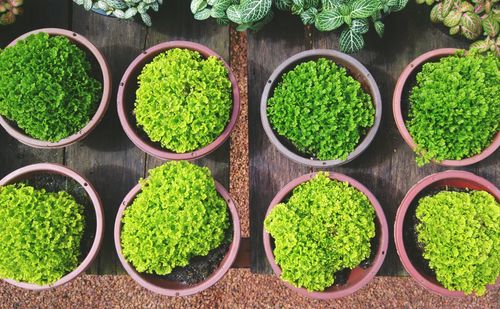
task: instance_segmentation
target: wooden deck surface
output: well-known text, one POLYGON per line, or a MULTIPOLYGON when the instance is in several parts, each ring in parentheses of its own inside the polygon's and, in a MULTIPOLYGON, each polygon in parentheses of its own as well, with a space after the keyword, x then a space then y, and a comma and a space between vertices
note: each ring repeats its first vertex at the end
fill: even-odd
MULTIPOLYGON (((71 29, 86 37, 104 53, 112 69, 114 89, 110 107, 102 123, 85 140, 65 149, 57 150, 37 150, 20 144, 0 129, 0 177, 24 165, 40 162, 52 162, 63 163, 87 177, 97 189, 103 201, 106 218, 106 235, 100 254, 88 272, 98 274, 111 274, 124 273, 115 252, 112 236, 115 213, 124 196, 150 168, 159 165, 160 161, 145 154, 131 143, 120 126, 116 111, 116 86, 128 65, 142 50, 160 42, 177 39, 190 40, 207 45, 229 62, 230 40, 228 27, 222 27, 213 22, 197 22, 191 16, 188 0, 168 0, 153 18, 153 27, 149 29, 138 23, 123 21, 88 12, 66 0, 31 0, 25 6, 26 15, 13 27, 0 28, 0 49, 16 37, 30 30, 47 27, 57 27, 71 29)), ((375 194, 384 208, 391 232, 390 249, 379 275, 405 275, 392 241, 392 226, 398 205, 409 188, 423 177, 446 168, 437 166, 416 167, 413 154, 400 137, 392 117, 391 104, 392 92, 399 74, 410 61, 423 52, 440 47, 467 47, 466 42, 451 37, 429 22, 427 7, 410 3, 403 12, 393 14, 386 19, 386 36, 381 40, 372 32, 368 37, 367 46, 362 52, 352 55, 367 67, 378 83, 383 98, 383 117, 380 129, 372 145, 358 158, 342 167, 331 169, 358 179, 375 194)), ((283 185, 298 176, 314 170, 288 160, 269 143, 260 123, 259 107, 262 90, 272 71, 285 59, 301 51, 313 48, 338 48, 337 33, 320 33, 310 28, 303 27, 299 18, 278 13, 273 22, 258 33, 249 33, 248 50, 249 133, 250 141, 250 208, 251 230, 250 246, 245 242, 244 252, 251 252, 251 269, 255 272, 270 272, 262 245, 262 222, 270 201, 283 185)), ((209 166, 217 180, 229 189, 229 141, 217 151, 196 163, 209 166)), ((485 177, 497 185, 500 181, 499 152, 484 161, 464 169, 485 177)))

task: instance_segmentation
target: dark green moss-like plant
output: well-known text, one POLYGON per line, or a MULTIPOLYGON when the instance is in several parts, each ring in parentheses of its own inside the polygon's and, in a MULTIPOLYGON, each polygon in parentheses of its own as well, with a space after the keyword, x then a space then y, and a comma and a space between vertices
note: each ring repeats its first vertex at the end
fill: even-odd
POLYGON ((139 77, 139 87, 136 94, 135 113, 137 121, 151 140, 160 143, 163 148, 179 153, 190 152, 204 147, 213 142, 224 130, 229 121, 232 108, 232 85, 229 79, 227 70, 222 62, 215 57, 203 58, 198 52, 185 49, 176 48, 167 51, 155 57, 152 62, 146 65, 139 77))
POLYGON ((375 117, 375 111, 370 95, 364 92, 359 82, 347 74, 346 70, 330 60, 322 58, 315 61, 309 61, 299 64, 292 70, 284 74, 281 81, 274 90, 274 94, 268 101, 267 114, 272 127, 278 134, 286 138, 300 151, 322 160, 346 159, 359 143, 362 136, 374 123, 375 117))
POLYGON ((437 280, 446 288, 453 291, 462 291, 468 294, 474 292, 481 296, 485 293, 487 284, 494 284, 500 273, 500 205, 491 194, 483 191, 459 192, 442 191, 432 196, 428 196, 419 200, 416 215, 419 222, 417 226, 418 241, 423 244, 424 251, 423 255, 429 262, 430 268, 435 271, 437 280))
POLYGON ((78 132, 89 122, 95 112, 102 93, 102 85, 98 81, 91 77, 91 66, 84 51, 63 36, 50 36, 45 33, 35 34, 0 52, 0 114, 13 122, 27 134, 36 139, 52 142, 57 142, 78 132))
POLYGON ((42 285, 54 283, 68 273, 74 270, 79 265, 80 245, 83 234, 85 222, 82 205, 78 204, 72 196, 66 192, 51 193, 22 184, 0 186, 0 278, 42 285))
POLYGON ((224 240, 225 232, 229 226, 229 219, 227 205, 223 198, 219 196, 209 169, 200 167, 184 161, 172 161, 151 170, 148 178, 140 181, 142 190, 136 197, 132 204, 126 209, 122 221, 123 225, 121 235, 122 251, 127 261, 131 262, 137 271, 161 275, 170 274, 175 267, 187 266, 190 259, 196 256, 206 256, 210 250, 217 248, 224 240))
POLYGON ((335 273, 346 268, 353 269, 370 256, 371 250, 370 240, 375 236, 374 210, 369 200, 364 194, 348 184, 330 179, 328 173, 320 172, 311 180, 302 184, 295 188, 289 200, 275 206, 265 220, 264 224, 266 229, 274 239, 275 243, 274 256, 282 271, 281 278, 295 286, 305 288, 311 291, 322 291, 335 283, 335 273))
POLYGON ((417 75, 417 83, 411 91, 410 97, 409 116, 406 125, 417 146, 417 162, 420 166, 433 160, 438 162, 444 160, 458 160, 470 157, 480 153, 490 145, 499 128, 500 122, 500 59, 491 54, 484 56, 472 52, 465 56, 461 53, 456 55, 442 58, 439 62, 432 62, 424 64, 422 70, 417 75))

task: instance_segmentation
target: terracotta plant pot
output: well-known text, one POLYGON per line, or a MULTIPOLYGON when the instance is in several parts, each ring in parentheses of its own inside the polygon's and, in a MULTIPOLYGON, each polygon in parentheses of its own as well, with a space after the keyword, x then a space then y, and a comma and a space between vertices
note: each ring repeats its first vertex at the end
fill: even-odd
POLYGON ((164 279, 159 276, 138 272, 131 263, 126 260, 122 253, 121 239, 122 219, 125 209, 132 204, 137 194, 141 192, 140 184, 137 184, 126 196, 121 204, 116 217, 114 229, 114 238, 116 250, 120 261, 127 272, 138 284, 156 293, 168 296, 186 296, 198 293, 209 288, 221 279, 226 273, 232 265, 236 258, 239 249, 241 237, 240 223, 236 207, 228 192, 219 182, 215 181, 216 189, 221 197, 226 201, 231 215, 233 229, 232 242, 225 256, 213 273, 205 280, 194 285, 188 285, 176 281, 164 279))
MULTIPOLYGON (((403 265, 408 273, 421 285, 432 292, 443 296, 460 297, 466 295, 460 291, 451 291, 445 288, 436 280, 434 272, 428 268, 417 248, 414 232, 414 223, 413 219, 419 199, 425 196, 434 190, 446 187, 461 188, 468 188, 474 190, 483 190, 491 194, 498 200, 500 200, 500 191, 491 183, 485 179, 469 172, 461 171, 447 171, 433 174, 424 178, 411 188, 407 193, 397 211, 394 229, 394 235, 397 252, 403 265)), ((499 277, 496 283, 500 283, 499 277)))
POLYGON ((83 139, 99 124, 107 110, 109 104, 111 93, 111 73, 107 62, 102 54, 89 40, 77 33, 67 30, 55 28, 45 28, 29 32, 19 37, 7 46, 13 46, 20 40, 24 39, 30 35, 42 32, 54 36, 65 36, 73 43, 85 51, 92 65, 94 74, 96 79, 102 82, 103 86, 102 98, 94 115, 87 125, 78 132, 57 142, 51 142, 39 140, 26 135, 23 130, 19 128, 13 123, 0 115, 0 123, 10 135, 22 143, 32 147, 48 149, 65 147, 75 143, 83 139))
POLYGON ((88 180, 72 170, 61 165, 50 163, 42 163, 27 166, 14 171, 0 180, 0 186, 3 186, 24 181, 35 187, 42 187, 49 191, 59 191, 64 190, 71 194, 78 202, 85 206, 85 228, 82 240, 82 260, 78 267, 54 283, 47 285, 40 285, 15 281, 8 279, 3 280, 20 288, 31 290, 46 290, 60 286, 74 279, 86 270, 91 264, 98 254, 102 241, 104 233, 104 216, 101 201, 96 191, 88 180), (51 177, 46 185, 43 177, 51 177))
POLYGON ((377 84, 368 70, 358 61, 352 57, 343 53, 334 50, 322 49, 303 51, 287 59, 275 69, 265 85, 261 100, 260 111, 261 121, 266 134, 274 146, 285 156, 294 161, 305 165, 317 167, 327 167, 338 166, 349 162, 353 160, 366 150, 374 138, 379 128, 382 115, 382 105, 381 96, 377 84), (291 143, 286 138, 279 135, 273 129, 269 121, 267 114, 267 102, 273 95, 274 89, 282 79, 283 75, 294 68, 299 64, 307 61, 320 59, 318 58, 326 58, 345 68, 348 74, 361 83, 363 90, 371 96, 375 109, 375 121, 373 126, 371 127, 353 152, 351 152, 345 160, 324 160, 312 159, 299 153, 291 143))
MULTIPOLYGON (((374 258, 370 266, 365 269, 359 266, 351 270, 345 284, 336 286, 334 285, 322 292, 311 292, 303 288, 299 288, 292 285, 287 282, 283 281, 286 286, 303 296, 318 299, 332 299, 344 297, 354 293, 372 280, 380 268, 385 258, 388 246, 388 225, 382 208, 375 196, 363 185, 354 179, 345 175, 338 173, 330 172, 329 175, 331 179, 349 183, 353 187, 363 193, 370 201, 375 211, 376 221, 376 228, 377 250, 374 258)), ((290 182, 281 189, 271 202, 266 214, 266 218, 273 208, 278 204, 286 200, 290 195, 295 187, 314 178, 317 173, 311 173, 299 177, 290 182)), ((264 247, 267 259, 271 266, 275 274, 279 277, 281 274, 281 269, 275 261, 273 250, 271 242, 272 237, 264 228, 263 236, 264 247)))
MULTIPOLYGON (((440 59, 455 54, 458 49, 450 48, 443 48, 430 51, 418 57, 409 64, 403 71, 399 77, 393 95, 393 115, 398 129, 406 143, 410 146, 412 150, 416 150, 416 144, 408 131, 405 124, 409 109, 409 97, 412 87, 416 85, 416 76, 421 70, 423 65, 428 62, 436 62, 440 59)), ((436 163, 445 166, 467 166, 478 162, 484 159, 496 151, 500 145, 500 134, 497 133, 490 146, 483 150, 480 154, 460 160, 445 160, 436 163)))
POLYGON ((124 74, 120 83, 117 98, 117 105, 119 118, 124 131, 134 144, 146 153, 163 160, 191 160, 203 157, 214 151, 224 143, 229 137, 237 121, 240 109, 240 95, 237 81, 228 64, 217 53, 205 46, 193 42, 185 41, 171 41, 156 45, 146 50, 131 63, 124 74), (214 56, 223 62, 229 73, 228 76, 232 85, 233 108, 229 122, 224 130, 213 142, 206 146, 193 152, 181 153, 172 152, 161 147, 161 145, 150 140, 142 129, 138 127, 135 117, 133 114, 134 106, 138 84, 137 80, 144 66, 152 61, 154 57, 170 49, 174 48, 187 49, 198 52, 204 57, 214 56))

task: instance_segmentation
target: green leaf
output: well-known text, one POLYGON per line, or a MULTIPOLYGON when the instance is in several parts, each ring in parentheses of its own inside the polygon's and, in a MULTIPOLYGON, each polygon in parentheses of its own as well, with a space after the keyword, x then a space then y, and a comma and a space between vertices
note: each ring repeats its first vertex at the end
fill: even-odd
POLYGON ((352 21, 351 30, 352 31, 356 33, 363 34, 365 34, 369 29, 369 23, 367 19, 356 19, 352 21))
POLYGON ((476 14, 469 12, 465 12, 467 13, 464 13, 459 22, 462 31, 462 35, 471 40, 475 39, 481 34, 482 30, 482 25, 480 17, 479 18, 476 14))
POLYGON ((194 14, 194 18, 197 20, 204 20, 208 19, 211 15, 212 14, 212 10, 210 8, 206 8, 194 14))
POLYGON ((374 27, 376 31, 380 38, 382 38, 384 34, 385 26, 381 21, 377 21, 374 23, 374 27))
POLYGON ((379 3, 377 0, 356 0, 352 3, 351 8, 350 16, 354 19, 357 18, 366 18, 371 16, 375 10, 377 10, 379 3))
POLYGON ((318 30, 323 31, 331 31, 336 29, 340 27, 344 22, 344 18, 342 14, 337 10, 326 10, 319 13, 316 18, 315 25, 318 30))
POLYGON ((200 11, 204 10, 207 6, 207 1, 205 0, 192 0, 191 3, 190 8, 192 13, 195 14, 200 11))
POLYGON ((499 32, 500 26, 499 22, 495 20, 494 16, 493 15, 489 15, 487 18, 483 19, 482 24, 484 31, 488 36, 493 37, 497 36, 499 32))
MULTIPOLYGON (((267 15, 271 8, 272 0, 247 0, 242 2, 240 5, 233 5, 228 8, 237 7, 238 9, 241 20, 242 23, 246 23, 259 21, 267 15)), ((228 15, 229 18, 229 12, 228 15)))
POLYGON ((302 19, 303 24, 307 25, 314 24, 316 19, 317 13, 318 15, 318 11, 316 8, 312 7, 305 11, 300 15, 301 21, 302 19))
POLYGON ((344 29, 341 34, 339 39, 340 47, 341 51, 347 53, 354 53, 360 51, 364 46, 364 41, 362 35, 353 31, 349 29, 344 29))

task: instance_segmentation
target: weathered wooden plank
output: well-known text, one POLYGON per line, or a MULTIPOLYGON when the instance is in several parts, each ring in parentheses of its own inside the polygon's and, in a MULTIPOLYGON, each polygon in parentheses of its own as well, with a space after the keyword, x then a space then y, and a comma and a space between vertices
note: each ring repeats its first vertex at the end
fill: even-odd
POLYGON ((252 261, 251 270, 255 272, 271 272, 265 256, 262 240, 263 221, 270 202, 280 188, 297 176, 307 173, 311 169, 299 165, 291 161, 282 155, 277 150, 269 141, 261 125, 259 108, 262 92, 267 81, 274 69, 287 58, 310 47, 305 43, 305 30, 298 19, 284 14, 278 14, 272 23, 258 33, 248 33, 248 72, 249 114, 250 190, 250 220, 251 252, 252 261))
MULTIPOLYGON (((392 228, 397 208, 408 189, 420 179, 434 172, 447 170, 443 167, 431 165, 420 168, 416 166, 413 153, 399 135, 392 116, 392 94, 397 78, 406 65, 417 56, 431 49, 443 47, 467 47, 466 41, 451 37, 437 27, 432 25, 428 19, 428 8, 411 2, 403 12, 391 14, 386 20, 386 35, 381 41, 373 32, 368 35, 366 48, 353 56, 365 65, 378 83, 383 98, 383 120, 379 131, 372 145, 359 157, 347 165, 330 169, 356 178, 369 188, 377 197, 384 208, 389 225, 391 242, 386 260, 379 273, 381 275, 406 275, 398 257, 392 239, 392 228)), ((252 271, 269 271, 261 243, 262 221, 269 202, 283 184, 295 177, 306 172, 305 168, 287 160, 273 149, 260 127, 259 102, 265 79, 280 62, 298 50, 292 51, 282 40, 286 40, 288 44, 304 38, 300 30, 282 29, 273 36, 267 35, 268 31, 278 31, 277 29, 267 30, 260 34, 250 36, 249 56, 250 128, 260 130, 250 135, 252 246, 252 271), (267 49, 273 50, 272 60, 266 59, 267 49)), ((490 158, 471 167, 463 168, 483 176, 497 184, 500 180, 498 162, 499 156, 498 152, 490 158)), ((322 33, 314 31, 311 39, 313 48, 325 48, 338 49, 338 33, 322 33)))
MULTIPOLYGON (((215 51, 224 59, 229 63, 229 29, 216 24, 213 20, 200 22, 193 19, 189 6, 189 1, 175 0, 169 2, 157 15, 154 21, 153 26, 148 32, 145 47, 147 48, 165 41, 180 40, 186 40, 196 42, 207 46, 215 51)), ((218 149, 218 150, 204 158, 195 161, 198 165, 208 166, 212 172, 213 177, 223 184, 226 189, 229 189, 229 140, 218 149)), ((148 155, 146 170, 159 165, 163 162, 148 155)))
POLYGON ((80 172, 87 177, 99 193, 103 204, 105 215, 105 235, 99 256, 90 268, 89 273, 109 274, 122 273, 123 270, 116 254, 113 237, 114 222, 117 210, 126 193, 136 184, 139 178, 143 176, 145 161, 145 154, 132 144, 121 128, 116 111, 116 89, 122 75, 130 63, 143 48, 147 28, 139 23, 120 20, 85 11, 81 7, 73 5, 73 30, 89 39, 105 56, 112 72, 113 80, 113 93, 107 114, 99 125, 85 140, 67 148, 65 157, 66 165, 80 172))
MULTIPOLYGON (((69 24, 69 1, 51 0, 39 0, 37 1, 29 1, 23 6, 25 10, 25 14, 19 18, 15 24, 7 26, 0 26, 0 48, 4 47, 17 37, 29 31, 41 28, 52 27, 67 28, 69 24)), ((37 149, 21 144, 7 134, 3 128, 0 128, 0 178, 18 168, 30 164, 42 162, 50 162, 63 163, 63 150, 49 150, 37 149)))

